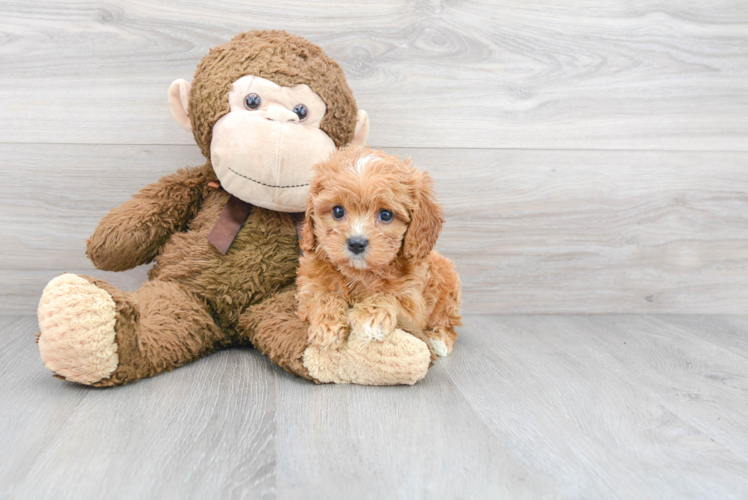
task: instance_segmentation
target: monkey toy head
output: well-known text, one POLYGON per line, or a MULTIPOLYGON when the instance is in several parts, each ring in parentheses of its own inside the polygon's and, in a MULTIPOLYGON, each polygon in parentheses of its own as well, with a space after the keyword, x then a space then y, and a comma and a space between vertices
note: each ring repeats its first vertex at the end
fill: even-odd
POLYGON ((300 212, 305 210, 312 166, 324 160, 335 150, 348 144, 364 145, 368 134, 368 118, 365 111, 358 110, 342 69, 317 46, 303 38, 280 31, 250 31, 236 36, 230 41, 212 49, 199 63, 192 84, 180 78, 171 84, 168 94, 171 113, 179 125, 192 132, 198 145, 211 164, 224 189, 241 200, 267 209, 284 212, 300 212))

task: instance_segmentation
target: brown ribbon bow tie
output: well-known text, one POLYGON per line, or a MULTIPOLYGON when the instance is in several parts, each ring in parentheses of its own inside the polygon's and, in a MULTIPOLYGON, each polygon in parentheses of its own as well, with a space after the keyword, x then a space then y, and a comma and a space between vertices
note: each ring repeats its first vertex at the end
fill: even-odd
MULTIPOLYGON (((216 223, 207 237, 208 241, 224 256, 227 252, 250 213, 252 208, 252 205, 230 194, 229 199, 223 209, 216 223)), ((301 224, 303 221, 304 213, 293 213, 290 214, 296 223, 297 235, 300 239, 301 224)), ((219 182, 211 182, 207 185, 212 189, 221 189, 219 182)))

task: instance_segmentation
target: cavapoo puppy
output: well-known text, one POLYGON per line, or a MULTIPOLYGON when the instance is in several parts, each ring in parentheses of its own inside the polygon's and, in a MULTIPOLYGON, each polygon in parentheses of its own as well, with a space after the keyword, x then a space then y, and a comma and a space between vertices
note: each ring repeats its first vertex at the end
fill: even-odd
POLYGON ((461 324, 459 311, 461 296, 459 277, 452 262, 433 250, 443 223, 441 207, 436 203, 429 175, 413 167, 409 160, 405 162, 379 151, 352 147, 340 151, 315 167, 301 240, 302 255, 297 280, 298 316, 310 324, 309 337, 312 344, 333 348, 341 347, 351 331, 360 332, 365 338, 381 340, 396 328, 400 319, 422 329, 437 355, 445 356, 449 354, 457 337, 454 327, 461 324))

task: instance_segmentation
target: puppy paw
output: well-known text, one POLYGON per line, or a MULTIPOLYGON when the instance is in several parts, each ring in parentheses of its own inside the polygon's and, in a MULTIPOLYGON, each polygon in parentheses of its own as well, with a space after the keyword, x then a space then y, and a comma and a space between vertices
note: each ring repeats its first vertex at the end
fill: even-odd
POLYGON ((425 333, 429 338, 429 342, 436 355, 440 357, 445 357, 451 354, 457 334, 445 328, 434 328, 436 329, 426 331, 425 333))
POLYGON ((371 340, 381 341, 395 330, 397 323, 397 318, 395 312, 384 308, 365 309, 359 308, 353 308, 349 314, 349 323, 352 331, 359 332, 362 337, 371 340))
POLYGON ((329 348, 338 349, 344 345, 349 333, 347 325, 340 323, 318 323, 320 324, 310 325, 309 330, 309 341, 311 345, 319 346, 325 348, 329 348))
POLYGON ((445 342, 442 340, 434 339, 430 339, 430 343, 436 355, 440 357, 447 357, 450 353, 445 342))

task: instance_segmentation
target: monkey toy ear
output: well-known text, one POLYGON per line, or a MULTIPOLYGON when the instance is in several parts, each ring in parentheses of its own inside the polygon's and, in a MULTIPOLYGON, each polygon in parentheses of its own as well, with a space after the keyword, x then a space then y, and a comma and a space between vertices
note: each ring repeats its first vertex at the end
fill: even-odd
POLYGON ((356 146, 366 146, 367 139, 369 130, 369 123, 368 114, 363 110, 359 110, 357 115, 356 126, 353 140, 351 141, 351 145, 356 146))
POLYGON ((189 100, 191 88, 191 83, 183 79, 178 79, 171 83, 168 92, 168 100, 172 116, 176 123, 187 131, 191 131, 191 123, 189 115, 189 100))

